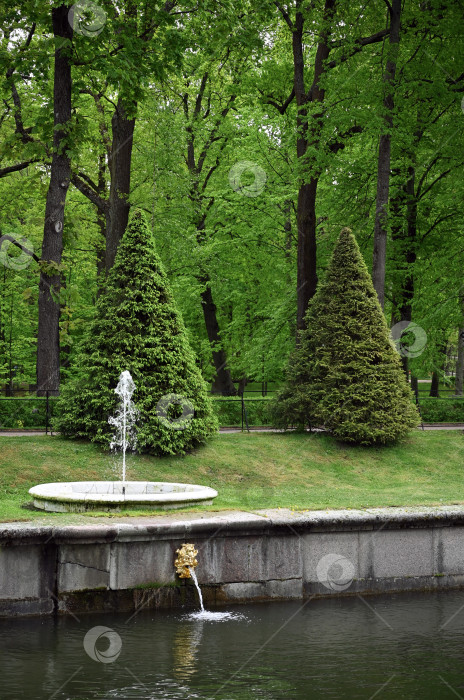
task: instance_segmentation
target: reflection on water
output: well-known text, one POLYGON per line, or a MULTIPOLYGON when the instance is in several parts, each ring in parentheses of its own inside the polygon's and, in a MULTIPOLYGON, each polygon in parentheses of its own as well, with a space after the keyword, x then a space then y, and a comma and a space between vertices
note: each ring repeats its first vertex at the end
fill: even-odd
POLYGON ((199 622, 195 625, 185 626, 180 626, 178 630, 175 634, 173 648, 173 675, 176 680, 186 680, 198 671, 197 664, 197 654, 203 631, 203 622, 199 622))
POLYGON ((87 615, 79 618, 0 620, 0 699, 5 700, 91 700, 95 699, 142 700, 190 698, 228 700, 325 699, 396 700, 401 699, 442 700, 464 696, 464 592, 450 592, 283 603, 230 607, 231 619, 207 619, 180 612, 143 611, 134 617, 119 615, 87 615), (107 647, 120 639, 120 654, 109 654, 107 647))

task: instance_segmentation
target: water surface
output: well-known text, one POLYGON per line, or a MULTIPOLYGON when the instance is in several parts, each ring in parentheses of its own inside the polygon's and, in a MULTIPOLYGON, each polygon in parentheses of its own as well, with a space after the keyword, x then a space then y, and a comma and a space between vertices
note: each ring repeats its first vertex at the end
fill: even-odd
POLYGON ((142 611, 129 619, 129 615, 100 614, 55 619, 35 618, 0 621, 0 700, 31 700, 152 699, 289 700, 325 699, 396 700, 400 698, 419 698, 429 700, 464 698, 464 592, 425 593, 387 596, 233 606, 226 608, 235 616, 223 619, 191 618, 187 611, 142 611), (104 636, 97 627, 110 628, 104 636))

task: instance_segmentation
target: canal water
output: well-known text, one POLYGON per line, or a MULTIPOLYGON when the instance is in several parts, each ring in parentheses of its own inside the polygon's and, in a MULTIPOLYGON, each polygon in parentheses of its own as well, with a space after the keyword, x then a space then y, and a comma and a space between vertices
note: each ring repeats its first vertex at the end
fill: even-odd
POLYGON ((63 618, 0 620, 0 700, 180 699, 261 700, 323 699, 396 700, 402 698, 428 700, 464 698, 464 591, 372 597, 357 597, 228 607, 229 616, 213 619, 180 611, 141 611, 134 615, 97 614, 63 618))

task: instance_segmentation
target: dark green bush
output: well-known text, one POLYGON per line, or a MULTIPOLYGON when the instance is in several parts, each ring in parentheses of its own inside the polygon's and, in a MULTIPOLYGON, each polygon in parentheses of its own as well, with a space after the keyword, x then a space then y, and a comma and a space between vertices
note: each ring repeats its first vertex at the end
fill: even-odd
MULTIPOLYGON (((0 429, 11 429, 32 428, 41 429, 45 428, 46 422, 46 398, 22 398, 8 397, 6 398, 0 397, 0 429)), ((56 399, 49 399, 49 410, 51 416, 56 405, 56 399)))
POLYGON ((128 369, 136 385, 133 399, 139 413, 137 424, 137 450, 158 455, 184 454, 201 444, 218 429, 206 386, 196 362, 181 315, 176 306, 166 274, 156 251, 153 238, 142 213, 135 211, 120 243, 114 264, 110 271, 104 288, 97 302, 95 319, 91 323, 74 365, 74 375, 63 388, 59 403, 59 414, 55 422, 56 430, 69 437, 84 437, 108 447, 113 431, 107 419, 115 414, 118 400, 114 392, 121 372, 128 369), (181 416, 185 407, 189 416, 180 425, 175 423, 181 416), (160 410, 160 401, 165 403, 166 416, 160 410), (175 401, 184 403, 181 408, 175 401))
POLYGON ((273 421, 276 426, 285 428, 294 425, 302 428, 309 423, 323 425, 335 437, 343 441, 363 445, 392 443, 408 434, 409 430, 418 424, 419 416, 412 402, 412 392, 406 381, 398 353, 395 348, 368 271, 356 241, 350 230, 345 228, 341 232, 325 276, 309 304, 305 319, 307 328, 300 335, 300 343, 290 359, 287 375, 287 384, 273 403, 273 421))
MULTIPOLYGON (((45 398, 22 398, 0 398, 0 429, 7 429, 34 428, 41 429, 45 428, 46 412, 45 398)), ((439 399, 427 397, 419 400, 422 416, 424 422, 449 422, 464 423, 464 399, 452 398, 439 399)), ((212 404, 214 413, 221 427, 241 427, 241 399, 212 398, 212 404)), ((264 426, 271 425, 271 404, 272 396, 264 398, 245 398, 245 403, 249 426, 264 426)), ((49 401, 51 416, 58 413, 57 399, 52 397, 49 401)))
MULTIPOLYGON (((241 410, 241 400, 236 398, 232 399, 216 398, 213 401, 213 409, 220 426, 228 427, 241 426, 242 411, 241 410)), ((271 425, 270 404, 270 398, 264 398, 245 398, 245 404, 248 422, 248 426, 262 426, 271 425)))
POLYGON ((464 398, 446 398, 444 399, 430 398, 419 399, 421 413, 423 422, 438 422, 464 422, 464 398))

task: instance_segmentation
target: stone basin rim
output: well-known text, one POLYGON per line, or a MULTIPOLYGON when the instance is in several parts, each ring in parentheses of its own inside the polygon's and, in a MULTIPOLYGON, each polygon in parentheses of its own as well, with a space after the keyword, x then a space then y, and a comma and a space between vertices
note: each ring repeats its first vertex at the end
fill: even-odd
POLYGON ((154 503, 173 503, 210 500, 218 495, 216 490, 205 486, 175 482, 133 481, 83 481, 81 482, 59 482, 40 484, 29 489, 29 494, 36 500, 52 501, 72 503, 86 503, 90 502, 105 503, 154 503), (164 491, 159 490, 145 491, 151 487, 155 489, 169 488, 164 491), (107 489, 100 492, 91 490, 94 488, 107 489), (125 493, 121 493, 124 485, 125 493), (116 489, 110 493, 111 488, 116 489))

